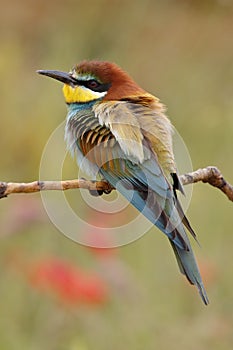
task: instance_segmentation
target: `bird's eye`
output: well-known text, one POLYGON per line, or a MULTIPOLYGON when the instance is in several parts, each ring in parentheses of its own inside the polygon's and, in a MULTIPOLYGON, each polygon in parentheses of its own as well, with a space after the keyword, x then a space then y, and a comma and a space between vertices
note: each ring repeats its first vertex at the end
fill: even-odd
POLYGON ((94 80, 89 80, 87 83, 87 87, 91 89, 95 89, 99 87, 100 84, 95 80, 93 79, 94 80))

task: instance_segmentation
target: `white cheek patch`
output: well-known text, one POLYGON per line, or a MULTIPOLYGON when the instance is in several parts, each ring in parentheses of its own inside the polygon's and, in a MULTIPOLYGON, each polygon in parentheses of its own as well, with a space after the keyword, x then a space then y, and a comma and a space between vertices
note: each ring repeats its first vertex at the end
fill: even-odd
POLYGON ((86 87, 82 86, 83 87, 79 87, 81 88, 85 91, 86 89, 86 93, 89 95, 93 95, 93 99, 98 99, 105 96, 107 93, 107 91, 101 92, 94 91, 86 87))

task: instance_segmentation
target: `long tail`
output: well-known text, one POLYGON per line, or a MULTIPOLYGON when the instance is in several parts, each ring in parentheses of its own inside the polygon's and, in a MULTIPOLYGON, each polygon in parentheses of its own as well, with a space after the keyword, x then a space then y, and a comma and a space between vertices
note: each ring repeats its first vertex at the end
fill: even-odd
MULTIPOLYGON (((152 193, 152 199, 155 198, 154 204, 147 198, 146 205, 144 201, 144 215, 165 233, 168 237, 174 251, 181 273, 185 275, 190 283, 196 286, 205 305, 209 304, 209 302, 196 261, 189 239, 186 233, 185 226, 197 241, 196 236, 184 214, 182 215, 178 207, 178 211, 172 201, 167 199, 164 211, 158 205, 161 200, 159 196, 152 193), (157 200, 157 205, 155 204, 157 200)), ((130 202, 140 209, 141 206, 139 198, 143 200, 141 193, 135 193, 136 201, 133 197, 130 202)))
POLYGON ((175 254, 181 273, 185 275, 190 283, 197 286, 200 295, 205 305, 209 305, 209 301, 202 281, 197 265, 191 246, 190 246, 188 251, 180 248, 169 239, 170 242, 175 254))
POLYGON ((119 178, 102 170, 101 171, 105 179, 110 183, 142 213, 146 217, 163 232, 167 235, 174 251, 180 270, 187 278, 189 282, 197 287, 203 301, 206 305, 209 303, 207 295, 200 275, 196 261, 184 226, 190 231, 192 235, 196 238, 195 234, 180 208, 177 208, 174 204, 173 198, 162 198, 159 194, 152 191, 145 192, 134 190, 126 190, 123 182, 119 182, 119 178))

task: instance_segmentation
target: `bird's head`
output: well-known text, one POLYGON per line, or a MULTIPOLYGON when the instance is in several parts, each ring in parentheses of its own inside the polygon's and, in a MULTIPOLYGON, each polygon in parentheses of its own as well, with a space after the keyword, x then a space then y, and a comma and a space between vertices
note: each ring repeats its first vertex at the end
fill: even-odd
POLYGON ((39 70, 37 73, 51 77, 64 83, 63 91, 66 103, 83 103, 98 100, 119 100, 144 94, 146 92, 138 86, 128 74, 119 67, 116 64, 104 61, 83 61, 75 66, 69 73, 49 70, 39 70))

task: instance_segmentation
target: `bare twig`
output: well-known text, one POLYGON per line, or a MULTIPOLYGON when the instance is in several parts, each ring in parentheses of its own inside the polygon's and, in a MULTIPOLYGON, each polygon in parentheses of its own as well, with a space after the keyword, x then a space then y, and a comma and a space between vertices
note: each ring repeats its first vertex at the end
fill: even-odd
POLYGON ((185 185, 202 181, 204 183, 208 183, 214 187, 215 187, 219 189, 227 196, 230 201, 233 201, 233 186, 224 179, 223 176, 218 168, 213 166, 207 166, 209 167, 199 169, 193 172, 186 174, 180 176, 180 179, 183 185, 185 185))
MULTIPOLYGON (((0 182, 0 198, 6 197, 13 193, 30 193, 51 190, 58 190, 79 189, 77 188, 88 189, 93 195, 96 192, 100 194, 104 192, 105 193, 110 193, 114 189, 108 182, 104 181, 93 181, 82 179, 78 179, 76 180, 54 181, 36 181, 28 183, 20 183, 4 182, 0 182)), ((233 201, 233 186, 226 181, 217 167, 209 166, 209 167, 197 170, 193 172, 185 174, 180 176, 180 179, 183 185, 187 185, 192 183, 201 182, 208 183, 213 186, 218 188, 227 196, 229 200, 233 201)))
POLYGON ((10 194, 15 193, 30 193, 51 190, 62 190, 62 191, 70 189, 79 189, 77 188, 87 189, 90 191, 101 191, 106 193, 110 193, 113 189, 109 183, 105 181, 94 181, 83 179, 78 179, 74 180, 54 181, 36 181, 28 183, 0 182, 0 198, 6 197, 10 194))

